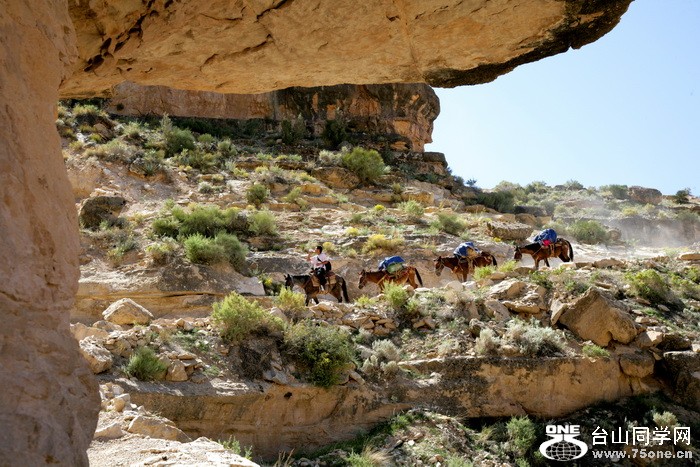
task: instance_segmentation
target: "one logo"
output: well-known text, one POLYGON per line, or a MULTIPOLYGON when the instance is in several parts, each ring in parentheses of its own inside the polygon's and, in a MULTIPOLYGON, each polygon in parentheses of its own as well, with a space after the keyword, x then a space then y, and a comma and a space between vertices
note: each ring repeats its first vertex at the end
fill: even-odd
POLYGON ((543 456, 551 460, 562 461, 574 460, 580 458, 586 454, 588 447, 586 443, 576 438, 580 433, 580 425, 546 425, 546 434, 552 438, 546 441, 541 444, 539 450, 543 456))

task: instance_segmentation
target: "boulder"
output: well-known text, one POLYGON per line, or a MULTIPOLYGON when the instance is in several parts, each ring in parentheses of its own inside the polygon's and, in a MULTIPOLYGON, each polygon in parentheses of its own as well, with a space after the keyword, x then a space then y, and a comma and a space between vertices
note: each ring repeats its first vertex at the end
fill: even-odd
POLYGON ((80 352, 88 363, 93 373, 98 374, 108 370, 112 367, 113 362, 113 358, 110 352, 95 341, 94 338, 89 337, 80 341, 80 352))
POLYGON ((638 352, 621 354, 619 359, 622 371, 629 376, 637 378, 643 378, 654 373, 655 358, 647 351, 642 351, 638 352))
POLYGON ((487 228, 489 236, 500 238, 501 240, 521 242, 527 239, 532 234, 533 228, 529 225, 516 222, 505 223, 505 222, 492 221, 487 223, 487 228))
POLYGON ((101 427, 99 425, 96 431, 95 430, 94 438, 115 439, 120 438, 125 435, 120 422, 117 421, 101 427))
POLYGON ((520 213, 515 215, 515 220, 521 224, 525 224, 534 228, 540 226, 538 219, 534 215, 526 213, 520 213))
POLYGON ((169 381, 178 382, 187 381, 188 377, 184 363, 180 359, 176 359, 171 361, 168 367, 166 375, 166 380, 169 381))
POLYGON ((505 280, 491 287, 489 291, 489 297, 496 299, 502 299, 506 298, 511 299, 520 295, 527 287, 527 283, 516 279, 508 279, 510 280, 505 280))
POLYGON ((631 200, 643 204, 647 204, 658 205, 662 200, 662 193, 658 189, 641 187, 642 186, 632 186, 628 188, 628 195, 631 200))
POLYGON ((608 258, 604 259, 598 260, 592 263, 595 268, 621 268, 625 266, 626 262, 613 258, 608 258))
POLYGON ((700 261, 700 252, 692 252, 690 253, 685 253, 680 255, 678 259, 685 261, 700 261))
POLYGON ((637 346, 641 348, 646 348, 658 346, 662 342, 664 335, 662 331, 647 330, 640 333, 634 341, 637 346))
POLYGON ((660 350, 667 351, 680 351, 689 350, 692 348, 692 344, 691 340, 687 337, 678 333, 673 332, 664 334, 661 342, 657 346, 660 350))
POLYGON ((117 217, 126 204, 126 200, 120 196, 96 196, 87 199, 81 204, 79 212, 79 219, 81 224, 84 228, 97 230, 103 222, 113 225, 117 222, 117 217))
POLYGON ((605 347, 613 340, 626 344, 635 339, 637 335, 637 329, 634 321, 622 303, 614 300, 596 288, 590 288, 584 295, 568 305, 559 318, 559 323, 570 329, 583 339, 592 341, 597 345, 605 347))
POLYGON ((153 438, 185 442, 190 441, 190 439, 184 432, 179 429, 169 420, 152 416, 140 415, 132 420, 127 429, 127 432, 134 433, 153 438))
POLYGON ((76 340, 80 341, 87 337, 94 336, 98 338, 106 338, 110 334, 106 331, 100 328, 87 326, 81 323, 77 323, 75 324, 71 324, 70 327, 71 332, 76 340))
POLYGON ((484 306, 488 315, 492 317, 498 321, 505 321, 510 318, 510 314, 507 307, 502 303, 498 300, 491 299, 484 302, 484 306))
POLYGON ((149 311, 129 298, 123 298, 113 303, 106 309, 102 313, 104 319, 110 322, 121 325, 148 325, 154 317, 149 311))

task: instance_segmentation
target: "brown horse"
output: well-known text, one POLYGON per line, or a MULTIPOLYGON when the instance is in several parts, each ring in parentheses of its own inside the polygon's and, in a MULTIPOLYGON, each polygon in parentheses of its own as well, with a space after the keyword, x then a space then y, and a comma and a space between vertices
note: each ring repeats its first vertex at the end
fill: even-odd
POLYGON ((514 258, 517 261, 521 260, 523 253, 531 255, 535 262, 535 270, 537 270, 540 261, 544 260, 545 264, 549 267, 548 257, 549 258, 557 257, 564 262, 569 262, 574 260, 574 253, 573 248, 569 241, 560 237, 555 243, 549 246, 544 246, 537 242, 522 246, 516 247, 514 258))
POLYGON ((342 276, 335 274, 335 283, 331 285, 332 280, 329 276, 326 286, 331 288, 323 292, 320 286, 315 285, 310 275, 293 275, 285 274, 285 286, 291 290, 296 285, 302 288, 306 295, 306 299, 305 303, 307 306, 312 298, 318 304, 318 295, 329 294, 333 295, 339 303, 342 303, 344 297, 345 302, 349 303, 349 299, 347 289, 346 282, 342 276))
POLYGON ((360 276, 358 288, 361 289, 369 282, 376 283, 381 291, 383 292, 385 284, 388 282, 399 284, 399 285, 408 282, 414 289, 418 287, 418 283, 423 287, 422 279, 416 267, 408 266, 393 274, 391 274, 386 271, 367 271, 363 269, 360 273, 360 276))
POLYGON ((439 256, 435 261, 435 273, 438 277, 446 266, 448 268, 454 273, 461 278, 462 282, 466 282, 469 274, 473 274, 476 267, 482 267, 492 265, 497 267, 497 262, 494 256, 487 252, 481 252, 478 256, 470 258, 458 258, 454 256, 448 257, 443 257, 439 256))

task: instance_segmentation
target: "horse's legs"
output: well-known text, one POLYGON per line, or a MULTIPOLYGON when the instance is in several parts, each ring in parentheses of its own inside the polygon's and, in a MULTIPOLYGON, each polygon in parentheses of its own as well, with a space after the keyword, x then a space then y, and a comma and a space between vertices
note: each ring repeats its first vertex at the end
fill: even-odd
POLYGON ((533 257, 533 258, 535 261, 535 270, 538 270, 540 259, 536 258, 533 257))
POLYGON ((547 258, 545 258, 544 261, 547 267, 550 267, 550 265, 547 258))

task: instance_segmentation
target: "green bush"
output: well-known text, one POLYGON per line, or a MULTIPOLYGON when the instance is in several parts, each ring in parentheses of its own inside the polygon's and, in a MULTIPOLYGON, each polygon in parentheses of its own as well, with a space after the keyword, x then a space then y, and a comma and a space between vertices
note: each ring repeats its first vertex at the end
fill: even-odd
POLYGON ((246 193, 246 197, 247 201, 257 207, 259 207, 266 201, 270 194, 269 189, 265 185, 254 183, 248 189, 246 193))
POLYGON ((243 269, 245 265, 245 258, 248 251, 245 245, 241 243, 236 235, 223 232, 219 232, 214 239, 215 245, 219 246, 223 249, 224 257, 227 261, 239 271, 243 269))
POLYGON ((570 225, 567 230, 578 241, 584 243, 591 244, 606 243, 609 239, 609 235, 606 229, 600 222, 593 220, 579 220, 570 225))
POLYGON ((678 299, 674 295, 671 289, 665 280, 657 271, 650 269, 646 269, 635 273, 629 273, 625 274, 625 278, 630 284, 632 294, 647 300, 653 304, 665 304, 673 306, 675 308, 682 308, 682 303, 678 303, 678 299))
POLYGON ((676 193, 673 198, 674 198, 675 203, 680 204, 684 204, 689 202, 689 197, 691 193, 691 192, 690 188, 684 188, 686 189, 678 190, 676 193))
POLYGON ((477 193, 476 199, 476 203, 481 204, 485 206, 496 210, 503 213, 508 213, 513 212, 515 204, 515 194, 511 191, 495 191, 491 192, 483 192, 477 193))
POLYGON ((386 282, 384 289, 384 299, 394 310, 399 311, 404 310, 408 303, 409 299, 408 291, 402 286, 394 283, 386 282))
POLYGON ((586 356, 594 358, 608 358, 610 355, 609 351, 595 344, 584 344, 582 348, 582 353, 586 356))
POLYGON ((400 203, 397 207, 411 219, 415 220, 419 219, 424 215, 425 209, 422 204, 414 200, 410 200, 405 202, 400 203))
POLYGON ((291 289, 287 287, 281 287, 279 294, 274 301, 276 306, 283 311, 293 313, 295 314, 304 311, 306 307, 305 302, 305 295, 299 292, 295 292, 291 289))
POLYGON ((73 116, 78 124, 94 125, 102 120, 108 118, 107 114, 96 106, 91 104, 79 104, 74 106, 73 111, 73 116))
POLYGON ((529 323, 518 319, 514 319, 508 322, 505 337, 511 342, 519 348, 521 354, 528 357, 541 357, 566 355, 567 351, 566 341, 561 332, 548 327, 541 327, 538 321, 533 318, 529 323))
POLYGON ((124 372, 130 377, 134 377, 142 381, 150 381, 162 378, 167 370, 167 365, 158 359, 153 349, 146 347, 139 347, 130 358, 128 362, 124 368, 124 372))
POLYGON ((170 212, 162 215, 154 220, 152 224, 152 229, 155 235, 161 237, 166 236, 174 238, 181 236, 185 237, 195 234, 199 234, 211 238, 215 237, 220 232, 227 232, 232 233, 238 231, 245 230, 246 221, 239 216, 239 209, 233 208, 222 210, 215 206, 194 205, 189 212, 177 206, 170 208, 170 212))
POLYGON ((619 200, 623 200, 628 199, 628 189, 627 185, 611 184, 613 185, 607 185, 600 187, 600 191, 609 193, 614 198, 619 200))
POLYGON ((164 131, 165 143, 165 153, 166 157, 172 157, 178 155, 184 150, 194 150, 196 146, 195 143, 195 139, 191 131, 187 129, 181 129, 174 127, 169 131, 164 131))
POLYGON ((455 214, 443 212, 439 212, 437 215, 437 220, 435 224, 435 227, 444 232, 454 235, 459 235, 463 232, 466 227, 465 222, 455 214))
POLYGON ((302 367, 307 370, 311 382, 322 387, 329 387, 337 383, 343 370, 347 369, 353 360, 355 354, 347 332, 339 328, 331 326, 318 326, 310 322, 302 322, 287 328, 285 335, 285 344, 291 355, 298 360, 302 367))
POLYGON ((226 253, 223 246, 216 243, 214 239, 202 235, 198 233, 186 237, 183 243, 185 250, 186 257, 193 263, 198 264, 212 264, 222 262, 226 260, 226 253))
POLYGON ((475 350, 476 354, 482 356, 497 355, 501 344, 501 340, 491 328, 485 328, 480 331, 475 343, 475 350))
POLYGON ((151 226, 154 234, 159 237, 166 237, 177 238, 179 233, 180 223, 178 220, 172 217, 163 217, 154 219, 151 226))
POLYGON ((283 328, 283 322, 278 318, 274 317, 267 312, 256 302, 248 300, 237 292, 232 292, 223 301, 214 303, 211 318, 213 324, 224 341, 231 343, 239 342, 254 334, 263 334, 267 332, 280 332, 283 328))
POLYGON ((516 457, 524 457, 532 447, 536 438, 536 433, 535 424, 526 416, 521 417, 512 417, 506 425, 507 432, 511 449, 513 453, 516 457))
POLYGON ((379 153, 374 150, 368 150, 361 148, 354 148, 351 152, 342 154, 342 165, 346 168, 354 173, 364 183, 372 183, 384 174, 386 167, 379 153))
POLYGON ((203 172, 209 171, 218 165, 217 154, 209 153, 199 148, 193 149, 185 148, 178 154, 173 157, 173 161, 177 164, 183 166, 188 166, 203 172))
POLYGON ((275 236, 278 234, 276 220, 275 216, 270 211, 264 210, 255 212, 249 215, 249 231, 255 235, 262 235, 275 236))
POLYGON ((362 249, 362 253, 373 253, 381 251, 386 252, 393 252, 399 247, 404 244, 404 237, 388 238, 383 234, 374 234, 369 236, 362 249))

